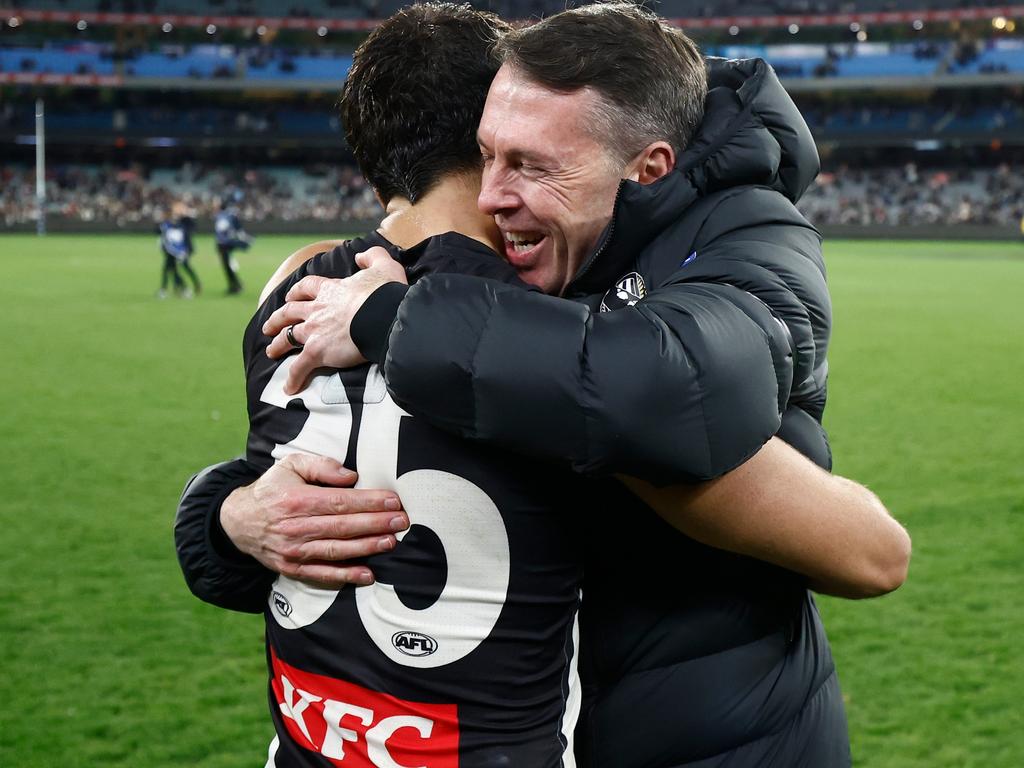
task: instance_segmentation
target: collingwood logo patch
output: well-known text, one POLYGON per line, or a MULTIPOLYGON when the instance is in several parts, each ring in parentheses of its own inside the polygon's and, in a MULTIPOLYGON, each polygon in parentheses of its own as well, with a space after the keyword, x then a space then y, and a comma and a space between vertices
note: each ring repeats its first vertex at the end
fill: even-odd
POLYGON ((293 609, 291 604, 284 595, 276 590, 272 591, 272 598, 274 607, 280 615, 287 618, 291 614, 293 609))
POLYGON ((625 307, 634 305, 646 296, 646 288, 643 278, 636 272, 631 272, 619 279, 614 287, 606 293, 602 300, 600 307, 600 312, 606 312, 625 307))

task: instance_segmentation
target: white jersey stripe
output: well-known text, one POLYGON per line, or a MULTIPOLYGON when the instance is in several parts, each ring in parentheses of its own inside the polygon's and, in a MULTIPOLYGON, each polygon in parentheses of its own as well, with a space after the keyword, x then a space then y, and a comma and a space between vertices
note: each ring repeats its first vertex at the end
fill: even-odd
MULTIPOLYGON (((575 768, 576 764, 574 753, 574 734, 580 712, 582 695, 578 669, 579 643, 579 612, 578 607, 574 614, 572 632, 571 657, 568 661, 568 694, 560 726, 566 745, 562 758, 562 768, 575 768)), ((582 599, 582 590, 579 594, 580 602, 582 599)))
POLYGON ((279 747, 279 739, 276 734, 269 746, 268 751, 268 758, 264 768, 276 768, 276 761, 275 759, 277 751, 279 747))

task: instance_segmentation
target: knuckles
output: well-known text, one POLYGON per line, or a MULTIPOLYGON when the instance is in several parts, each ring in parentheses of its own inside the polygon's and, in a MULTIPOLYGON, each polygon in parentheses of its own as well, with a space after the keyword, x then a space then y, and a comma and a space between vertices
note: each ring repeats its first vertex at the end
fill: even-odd
POLYGON ((300 561, 303 557, 303 545, 296 543, 281 546, 280 554, 285 563, 290 563, 300 561))

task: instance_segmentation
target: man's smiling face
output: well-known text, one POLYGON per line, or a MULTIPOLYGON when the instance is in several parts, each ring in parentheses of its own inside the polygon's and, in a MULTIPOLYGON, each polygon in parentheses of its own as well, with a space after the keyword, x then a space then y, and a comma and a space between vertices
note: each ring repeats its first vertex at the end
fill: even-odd
POLYGON ((504 237, 505 257, 518 271, 523 280, 551 294, 561 294, 594 246, 611 218, 622 171, 609 150, 587 130, 592 115, 602 107, 599 97, 589 87, 569 93, 553 91, 527 80, 506 64, 497 73, 489 92, 477 135, 484 161, 479 207, 482 211, 493 216, 504 237))

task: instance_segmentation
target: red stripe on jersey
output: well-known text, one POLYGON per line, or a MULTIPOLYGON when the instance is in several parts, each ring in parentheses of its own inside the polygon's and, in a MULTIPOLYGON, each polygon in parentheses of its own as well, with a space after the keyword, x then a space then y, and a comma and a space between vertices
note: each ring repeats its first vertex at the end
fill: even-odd
POLYGON ((341 680, 302 671, 283 662, 272 651, 271 656, 273 673, 272 686, 284 726, 296 743, 323 756, 341 768, 458 768, 459 728, 457 705, 451 704, 432 704, 406 701, 341 680))

